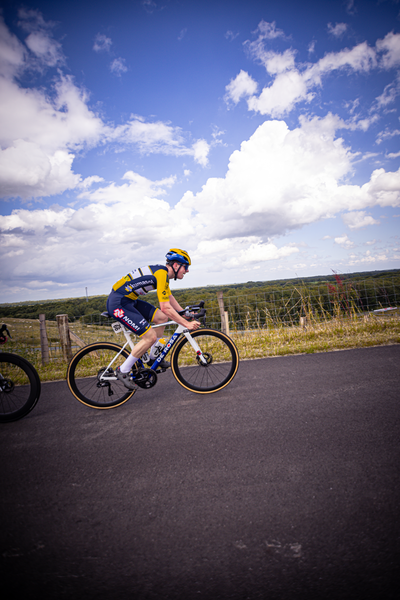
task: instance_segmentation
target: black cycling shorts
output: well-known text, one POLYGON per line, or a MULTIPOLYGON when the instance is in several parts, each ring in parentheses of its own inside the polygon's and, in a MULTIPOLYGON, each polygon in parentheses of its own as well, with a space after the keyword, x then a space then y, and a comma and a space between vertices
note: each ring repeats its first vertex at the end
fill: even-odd
POLYGON ((107 312, 137 335, 141 336, 149 330, 150 324, 153 320, 155 314, 158 309, 146 302, 139 299, 133 300, 112 291, 107 300, 107 312))

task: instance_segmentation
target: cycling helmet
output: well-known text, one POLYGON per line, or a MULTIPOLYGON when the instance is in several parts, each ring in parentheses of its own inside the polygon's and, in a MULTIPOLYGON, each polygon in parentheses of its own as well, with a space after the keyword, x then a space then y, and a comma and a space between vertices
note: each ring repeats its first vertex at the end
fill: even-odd
POLYGON ((177 262, 184 265, 189 266, 191 265, 191 260, 188 254, 185 250, 178 249, 176 248, 171 248, 166 255, 167 262, 170 263, 177 262))
POLYGON ((182 266, 189 267, 191 264, 191 260, 188 254, 185 250, 175 248, 171 248, 166 254, 167 264, 170 265, 174 273, 174 280, 176 280, 179 272, 182 266), (176 271, 173 266, 174 263, 179 263, 180 265, 176 271))

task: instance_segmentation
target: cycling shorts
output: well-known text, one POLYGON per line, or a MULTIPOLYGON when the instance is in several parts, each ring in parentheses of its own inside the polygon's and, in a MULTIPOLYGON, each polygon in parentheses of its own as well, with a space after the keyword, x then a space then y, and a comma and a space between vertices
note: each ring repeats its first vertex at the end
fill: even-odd
POLYGON ((107 300, 107 312, 129 329, 139 336, 144 335, 150 328, 150 324, 153 320, 155 314, 158 309, 147 302, 139 299, 133 300, 112 291, 107 300))

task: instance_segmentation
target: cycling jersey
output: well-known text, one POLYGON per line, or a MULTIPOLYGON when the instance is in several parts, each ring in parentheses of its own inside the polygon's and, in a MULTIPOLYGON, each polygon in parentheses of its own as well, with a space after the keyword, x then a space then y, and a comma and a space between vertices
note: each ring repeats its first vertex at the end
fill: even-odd
POLYGON ((166 266, 158 265, 152 265, 139 268, 134 271, 129 273, 118 281, 112 286, 112 290, 116 293, 135 301, 139 296, 147 294, 150 291, 156 289, 159 302, 163 302, 168 301, 171 294, 169 283, 168 271, 166 266))

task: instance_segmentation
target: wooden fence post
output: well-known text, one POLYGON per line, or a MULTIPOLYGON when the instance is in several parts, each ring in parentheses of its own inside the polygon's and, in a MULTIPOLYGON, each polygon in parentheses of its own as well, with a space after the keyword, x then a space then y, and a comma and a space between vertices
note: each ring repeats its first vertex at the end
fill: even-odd
POLYGON ((307 317, 300 317, 300 326, 301 328, 306 329, 307 327, 307 317))
POLYGON ((219 291, 218 293, 217 291, 217 296, 219 307, 221 319, 221 328, 222 332, 228 335, 229 335, 229 316, 228 311, 225 311, 224 306, 223 296, 223 292, 219 291))
POLYGON ((72 359, 71 341, 69 331, 68 321, 68 317, 67 313, 62 315, 56 315, 56 318, 59 331, 64 360, 68 362, 72 359))
POLYGON ((45 314, 39 314, 40 332, 41 353, 42 361, 42 365, 49 364, 50 357, 49 356, 49 349, 48 340, 45 322, 45 314))

